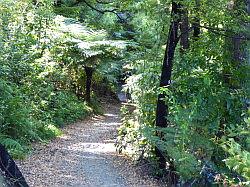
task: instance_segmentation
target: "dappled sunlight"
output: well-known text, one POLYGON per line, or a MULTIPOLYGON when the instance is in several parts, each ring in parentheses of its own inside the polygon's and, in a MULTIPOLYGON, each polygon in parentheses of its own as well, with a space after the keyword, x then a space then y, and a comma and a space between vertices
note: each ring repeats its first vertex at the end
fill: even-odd
POLYGON ((58 138, 65 140, 70 140, 72 138, 69 136, 64 134, 62 135, 58 138))
POLYGON ((77 179, 75 176, 71 175, 62 174, 61 176, 68 179, 68 180, 73 179, 73 180, 77 179))
POLYGON ((114 118, 120 117, 116 114, 115 114, 108 113, 104 114, 104 116, 109 117, 116 117, 114 118))
POLYGON ((122 123, 112 122, 114 123, 107 123, 109 124, 105 123, 100 123, 98 124, 103 125, 103 128, 111 126, 118 126, 122 123))
POLYGON ((55 23, 60 26, 59 29, 64 32, 69 32, 74 34, 77 35, 88 37, 92 37, 98 35, 105 37, 107 33, 103 30, 95 31, 87 27, 73 19, 64 17, 60 15, 59 15, 55 17, 55 23))
POLYGON ((78 151, 90 153, 114 153, 116 150, 114 143, 79 143, 72 145, 68 147, 68 149, 74 151, 78 151))
POLYGON ((102 157, 101 158, 99 154, 89 153, 88 155, 84 155, 80 157, 84 159, 98 160, 106 160, 106 158, 102 157))
POLYGON ((92 120, 97 121, 104 120, 106 118, 103 116, 97 115, 99 116, 95 116, 91 118, 92 120))
MULTIPOLYGON (((73 160, 72 159, 70 156, 69 158, 64 160, 64 163, 68 165, 69 164, 77 164, 77 161, 73 160)), ((74 154, 74 156, 75 156, 75 155, 74 154)))
POLYGON ((113 139, 108 139, 103 141, 106 143, 112 143, 116 141, 113 139))

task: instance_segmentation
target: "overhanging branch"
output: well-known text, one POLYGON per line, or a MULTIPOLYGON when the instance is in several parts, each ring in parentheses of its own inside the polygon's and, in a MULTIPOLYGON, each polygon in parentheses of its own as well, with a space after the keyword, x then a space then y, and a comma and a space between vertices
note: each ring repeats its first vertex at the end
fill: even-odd
POLYGON ((249 37, 245 36, 236 36, 239 35, 235 32, 230 30, 227 30, 216 28, 205 26, 198 25, 198 27, 207 29, 208 30, 215 34, 216 34, 226 37, 236 39, 246 40, 249 41, 250 39, 249 37), (228 33, 230 34, 227 34, 228 33))
POLYGON ((109 4, 114 2, 111 1, 106 1, 96 0, 97 3, 102 4, 109 4))
MULTIPOLYGON (((246 36, 238 36, 236 35, 238 34, 233 31, 229 31, 217 28, 210 27, 206 26, 196 25, 196 27, 203 28, 204 28, 213 33, 218 35, 223 36, 228 38, 237 39, 248 41, 250 41, 250 38, 246 36), (226 34, 226 33, 230 33, 231 34, 226 34)), ((182 35, 188 33, 186 32, 191 32, 194 28, 195 27, 190 27, 190 28, 182 33, 178 36, 178 41, 182 35)))
POLYGON ((112 13, 116 15, 118 18, 119 19, 123 21, 123 19, 119 14, 117 11, 119 9, 106 10, 102 10, 98 9, 85 0, 80 1, 83 2, 90 8, 102 14, 108 13, 112 13))

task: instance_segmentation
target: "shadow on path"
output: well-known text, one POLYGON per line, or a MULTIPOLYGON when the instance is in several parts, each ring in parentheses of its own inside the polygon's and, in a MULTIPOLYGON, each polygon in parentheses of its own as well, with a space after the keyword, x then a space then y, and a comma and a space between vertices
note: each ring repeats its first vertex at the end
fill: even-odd
POLYGON ((116 130, 121 124, 119 113, 120 106, 110 104, 105 106, 106 113, 101 116, 94 116, 86 120, 71 125, 63 129, 64 135, 54 140, 47 145, 37 145, 34 152, 26 160, 17 162, 19 165, 27 181, 31 187, 64 187, 68 186, 81 187, 110 187, 115 186, 119 187, 136 186, 160 186, 150 179, 141 178, 141 177, 137 175, 132 165, 127 165, 126 157, 118 156, 114 145, 116 136, 116 130))

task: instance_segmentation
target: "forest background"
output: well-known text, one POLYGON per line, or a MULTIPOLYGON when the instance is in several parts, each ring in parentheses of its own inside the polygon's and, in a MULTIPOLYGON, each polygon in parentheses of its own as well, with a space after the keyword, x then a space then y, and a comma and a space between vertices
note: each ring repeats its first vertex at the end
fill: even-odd
POLYGON ((132 113, 126 108, 122 108, 123 124, 118 131, 117 146, 118 151, 129 151, 135 159, 155 160, 156 174, 163 177, 168 176, 173 183, 177 180, 194 184, 206 183, 250 185, 250 147, 249 88, 250 38, 250 0, 143 0, 106 1, 92 0, 22 0, 1 0, 0 5, 0 128, 0 141, 11 153, 14 157, 23 157, 29 152, 31 144, 36 141, 46 141, 61 134, 60 127, 73 122, 94 112, 101 112, 99 98, 108 93, 116 93, 120 88, 121 82, 125 83, 125 90, 131 94, 131 102, 135 109, 132 113))

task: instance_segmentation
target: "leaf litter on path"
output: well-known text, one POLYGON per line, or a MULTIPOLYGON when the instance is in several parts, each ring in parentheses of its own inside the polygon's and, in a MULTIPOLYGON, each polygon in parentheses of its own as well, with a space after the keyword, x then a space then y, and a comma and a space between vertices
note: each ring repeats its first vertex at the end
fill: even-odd
POLYGON ((111 103, 105 105, 105 109, 106 113, 103 115, 92 116, 87 119, 68 126, 63 129, 64 134, 45 145, 39 144, 35 145, 33 153, 24 160, 17 162, 30 187, 112 187, 148 187, 165 186, 164 184, 146 175, 142 177, 142 172, 138 172, 138 169, 127 157, 117 154, 114 144, 117 135, 116 130, 121 124, 119 113, 120 105, 111 103))

